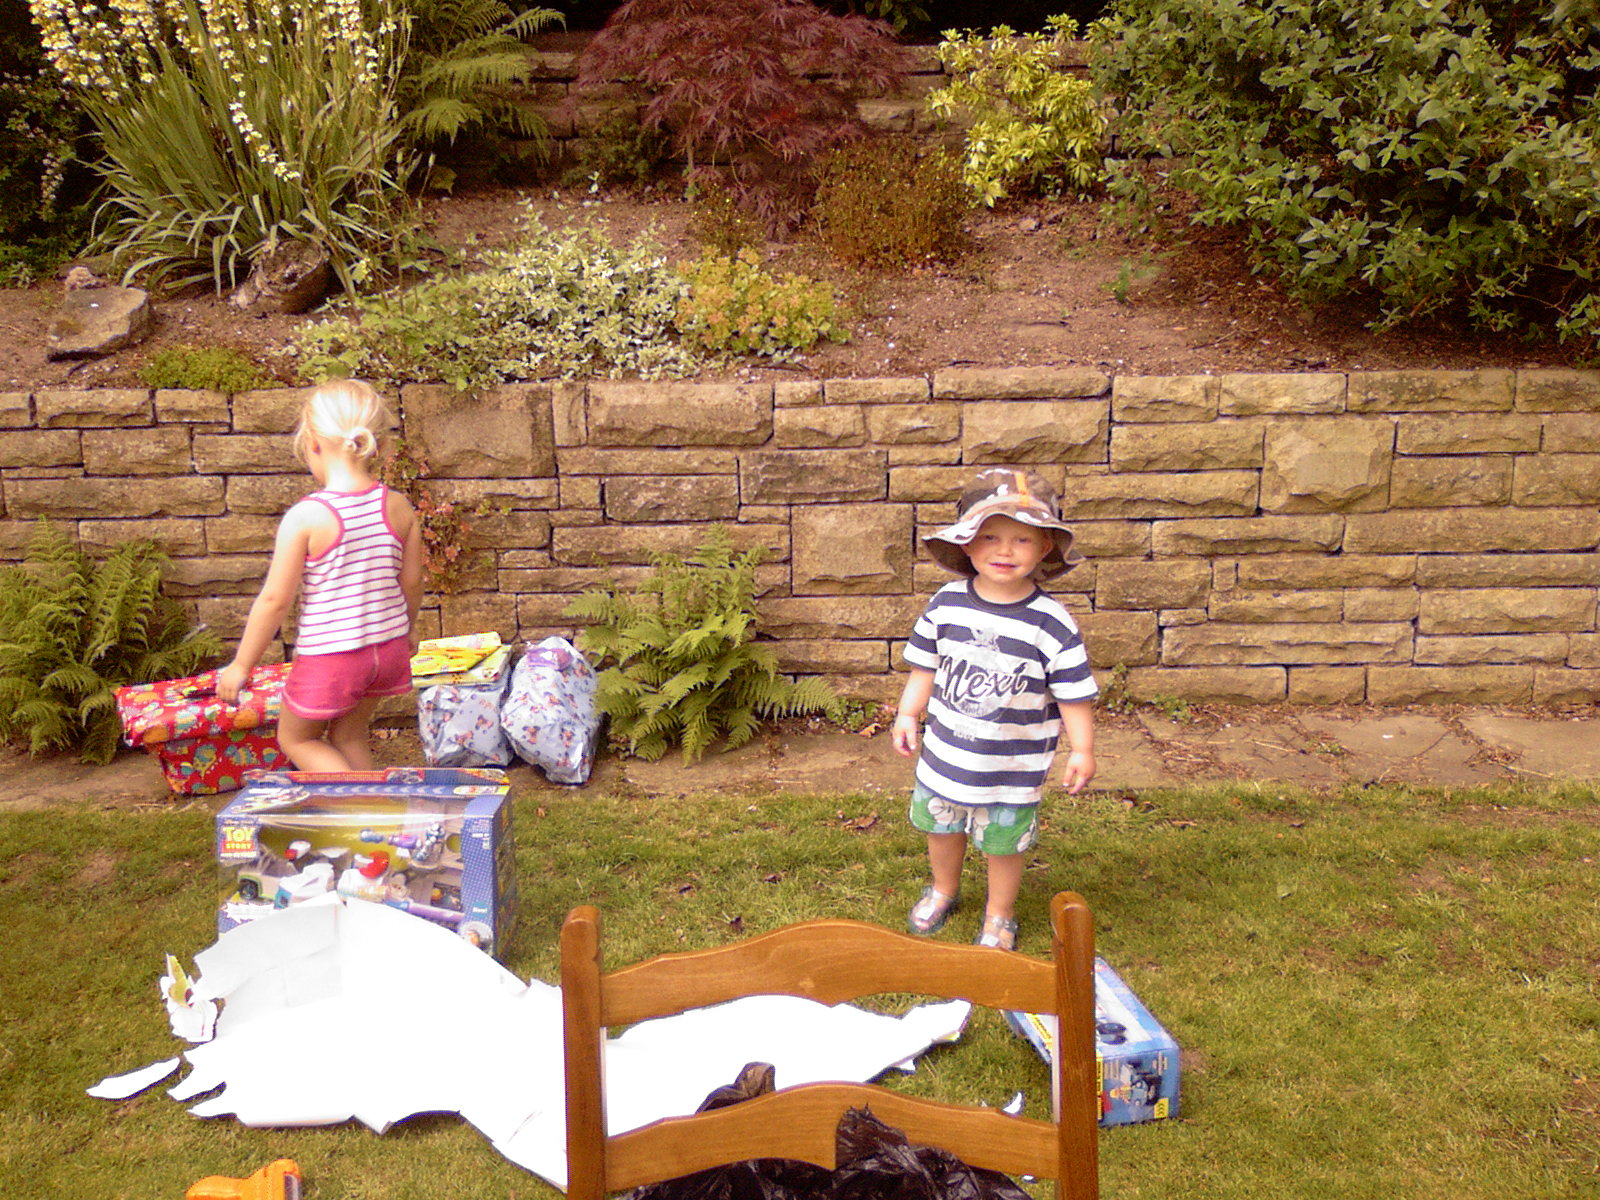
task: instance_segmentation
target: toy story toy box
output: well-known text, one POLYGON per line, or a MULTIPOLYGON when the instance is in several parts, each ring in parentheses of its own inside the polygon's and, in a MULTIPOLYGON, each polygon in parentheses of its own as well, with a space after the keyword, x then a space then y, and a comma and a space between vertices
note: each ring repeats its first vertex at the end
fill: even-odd
MULTIPOLYGON (((1146 1122, 1178 1116, 1179 1093, 1179 1051, 1175 1041, 1106 962, 1098 957, 1094 961, 1096 1052, 1101 1078, 1100 1126, 1105 1127, 1146 1122)), ((1055 1016, 1007 1011, 1004 1016, 1013 1029, 1031 1043, 1046 1062, 1052 1061, 1057 1031, 1055 1016)))
POLYGON ((226 704, 215 695, 216 670, 181 679, 119 687, 114 696, 126 743, 146 750, 158 759, 170 788, 176 794, 211 794, 235 790, 245 785, 247 771, 290 769, 292 765, 277 743, 277 722, 288 663, 259 667, 252 672, 235 705, 226 704))
POLYGON ((445 927, 492 954, 509 933, 517 908, 508 779, 499 770, 408 767, 335 774, 273 772, 255 779, 216 816, 217 851, 223 896, 218 915, 219 933, 282 908, 333 892, 392 906, 445 927))

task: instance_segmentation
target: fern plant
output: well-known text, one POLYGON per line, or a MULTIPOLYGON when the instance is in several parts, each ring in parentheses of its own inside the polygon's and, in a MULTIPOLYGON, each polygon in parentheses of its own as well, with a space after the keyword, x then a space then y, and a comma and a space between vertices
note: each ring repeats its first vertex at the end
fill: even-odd
POLYGON ((94 562, 63 531, 43 521, 30 540, 27 561, 0 572, 0 738, 27 737, 31 753, 74 749, 86 763, 106 763, 114 756, 121 731, 113 694, 119 685, 185 676, 221 653, 220 639, 203 627, 193 628, 180 604, 160 592, 165 559, 150 541, 121 545, 104 561, 94 562))
POLYGON ((778 673, 773 647, 755 641, 755 567, 765 552, 759 546, 736 556, 726 527, 714 526, 703 544, 687 559, 667 554, 652 555, 654 570, 635 595, 620 595, 613 589, 590 589, 569 604, 567 614, 591 623, 579 642, 604 668, 598 679, 596 706, 611 719, 613 735, 626 740, 632 754, 654 761, 679 744, 685 763, 696 761, 721 736, 730 749, 748 742, 759 729, 761 719, 815 712, 839 716, 839 700, 823 680, 812 678, 791 682, 778 673))
POLYGON ((425 147, 451 143, 464 134, 493 135, 503 129, 532 140, 542 157, 548 149, 548 127, 540 117, 511 99, 511 85, 528 83, 532 67, 524 39, 563 17, 558 11, 534 7, 517 13, 502 0, 413 0, 410 51, 398 92, 403 127, 413 141, 425 147))

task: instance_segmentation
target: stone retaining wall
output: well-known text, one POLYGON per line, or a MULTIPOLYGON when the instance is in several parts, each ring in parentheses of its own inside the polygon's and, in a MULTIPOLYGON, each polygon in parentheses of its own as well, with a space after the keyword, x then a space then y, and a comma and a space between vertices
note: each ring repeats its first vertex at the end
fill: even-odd
MULTIPOLYGON (((1548 370, 1112 378, 1081 368, 952 369, 926 377, 735 384, 604 382, 511 385, 475 398, 424 385, 400 395, 404 436, 427 453, 441 498, 494 501, 504 511, 479 521, 466 590, 428 600, 424 636, 495 629, 509 639, 571 628, 562 611, 572 594, 612 577, 627 586, 647 574, 648 550, 692 550, 712 522, 728 523, 738 545, 772 548, 760 572, 762 632, 776 638, 786 670, 829 676, 851 695, 892 695, 901 645, 926 596, 947 578, 920 549, 917 537, 953 518, 953 498, 978 464, 1023 463, 1061 483, 1086 562, 1052 586, 1079 618, 1101 674, 1121 664, 1134 697, 1307 702, 1591 702, 1600 692, 1600 372, 1548 370)), ((292 458, 290 439, 302 392, 52 391, 0 395, 0 559, 20 559, 34 518, 61 521, 96 551, 135 537, 155 537, 174 560, 171 586, 226 637, 235 637, 266 568, 277 518, 311 483, 292 458)))

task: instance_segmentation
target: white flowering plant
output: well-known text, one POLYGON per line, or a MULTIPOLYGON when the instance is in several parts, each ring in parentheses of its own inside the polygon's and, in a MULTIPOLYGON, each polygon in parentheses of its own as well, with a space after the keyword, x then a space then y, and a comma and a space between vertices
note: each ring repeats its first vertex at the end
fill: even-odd
POLYGON ((354 290, 406 242, 416 220, 403 186, 416 164, 403 139, 394 96, 406 52, 409 19, 397 0, 116 0, 115 7, 88 0, 28 0, 46 53, 95 125, 104 156, 97 167, 111 190, 97 217, 97 242, 116 252, 127 276, 175 286, 207 279, 220 290, 242 281, 257 254, 278 241, 306 239, 325 248, 345 289, 354 290))

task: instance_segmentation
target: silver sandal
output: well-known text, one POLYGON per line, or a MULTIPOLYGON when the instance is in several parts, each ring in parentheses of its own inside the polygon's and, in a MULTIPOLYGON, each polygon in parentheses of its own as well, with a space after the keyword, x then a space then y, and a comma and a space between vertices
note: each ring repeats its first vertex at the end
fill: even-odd
POLYGON ((1016 949, 1018 930, 1018 923, 1015 919, 986 915, 982 926, 974 942, 977 945, 1011 951, 1016 949))
POLYGON ((948 896, 929 884, 910 910, 907 920, 908 927, 912 933, 921 936, 931 935, 943 928, 949 916, 960 908, 960 895, 948 896))

